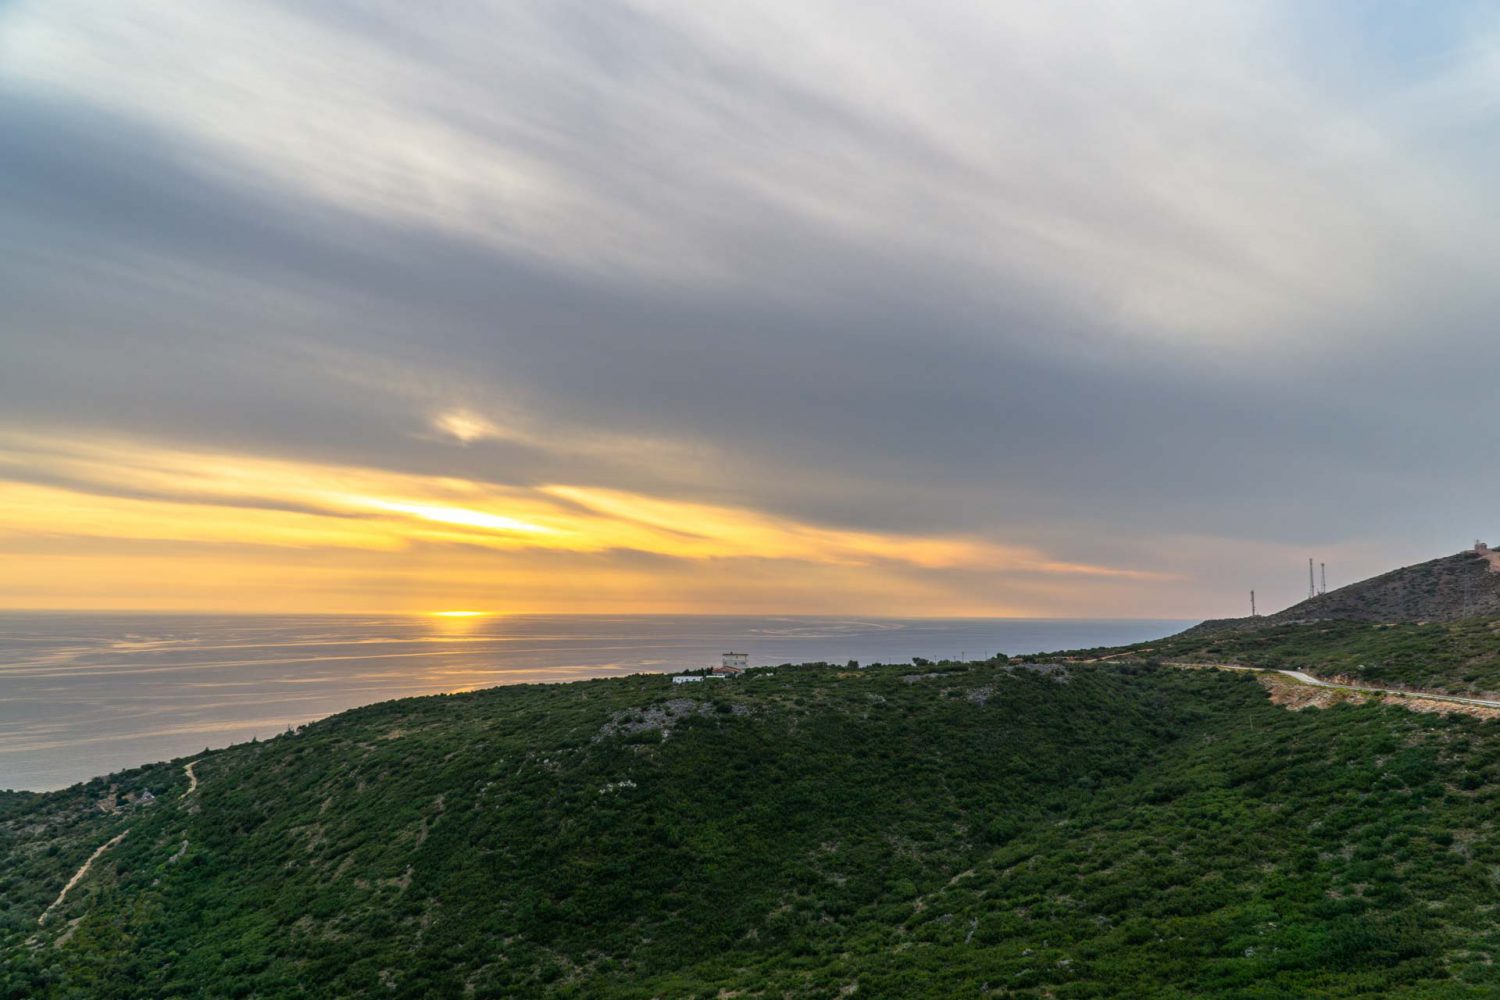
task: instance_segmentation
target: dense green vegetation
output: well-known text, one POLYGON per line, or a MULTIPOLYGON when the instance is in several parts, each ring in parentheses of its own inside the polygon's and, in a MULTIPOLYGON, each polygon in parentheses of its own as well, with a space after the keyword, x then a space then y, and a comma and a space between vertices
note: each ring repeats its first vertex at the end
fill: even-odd
POLYGON ((1500 734, 1492 723, 1371 705, 1291 712, 1272 706, 1252 676, 1122 665, 939 664, 854 670, 816 665, 677 687, 653 676, 397 701, 343 714, 284 737, 198 757, 193 794, 178 761, 49 794, 0 796, 0 995, 8 997, 718 997, 724 989, 741 996, 1416 997, 1494 996, 1499 989, 1500 734), (36 920, 72 872, 103 842, 128 829, 42 926, 36 920))
POLYGON ((1171 660, 1199 660, 1304 670, 1319 676, 1345 675, 1377 685, 1463 693, 1500 692, 1500 618, 1474 618, 1448 622, 1379 624, 1355 621, 1327 621, 1212 632, 1191 631, 1172 638, 1135 647, 1142 655, 1171 660))

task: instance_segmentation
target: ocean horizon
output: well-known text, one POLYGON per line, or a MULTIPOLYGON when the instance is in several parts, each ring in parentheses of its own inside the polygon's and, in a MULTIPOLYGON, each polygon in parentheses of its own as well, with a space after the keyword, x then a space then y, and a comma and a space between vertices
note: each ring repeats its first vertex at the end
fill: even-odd
POLYGON ((872 616, 614 615, 495 615, 491 616, 223 614, 41 611, 0 613, 0 789, 47 791, 123 769, 272 735, 341 711, 395 698, 466 691, 514 683, 557 682, 649 672, 671 672, 711 665, 724 651, 746 652, 752 665, 829 661, 906 662, 914 657, 971 659, 1123 644, 1162 637, 1193 624, 1193 620, 1147 619, 895 618, 872 616))

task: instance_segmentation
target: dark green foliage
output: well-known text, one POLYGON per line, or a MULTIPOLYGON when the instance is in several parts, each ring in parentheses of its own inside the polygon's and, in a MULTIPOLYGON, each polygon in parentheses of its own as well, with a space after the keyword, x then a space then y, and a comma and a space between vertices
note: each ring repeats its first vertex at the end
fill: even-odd
POLYGON ((850 986, 871 997, 1490 996, 1500 987, 1497 896, 1500 742, 1492 724, 1370 706, 1292 713, 1272 706, 1250 676, 1127 665, 947 664, 790 668, 674 688, 662 677, 640 677, 392 702, 343 714, 288 736, 198 757, 193 795, 180 765, 151 767, 53 794, 0 796, 0 997, 598 997, 835 996, 850 986), (105 854, 42 929, 36 918, 93 849, 125 828, 129 836, 105 854), (158 799, 107 814, 94 806, 114 785, 116 799, 150 788, 158 799))

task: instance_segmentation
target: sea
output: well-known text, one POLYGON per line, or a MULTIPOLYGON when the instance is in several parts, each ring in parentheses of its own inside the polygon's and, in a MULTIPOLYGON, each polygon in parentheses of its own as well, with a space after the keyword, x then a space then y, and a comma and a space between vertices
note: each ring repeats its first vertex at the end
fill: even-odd
POLYGON ((471 617, 0 612, 0 789, 51 790, 126 768, 273 735, 339 711, 390 699, 497 686, 699 668, 717 663, 723 651, 745 652, 753 665, 811 662, 908 662, 914 657, 967 659, 1115 645, 1160 638, 1193 624, 1178 620, 822 617, 524 615, 471 617))

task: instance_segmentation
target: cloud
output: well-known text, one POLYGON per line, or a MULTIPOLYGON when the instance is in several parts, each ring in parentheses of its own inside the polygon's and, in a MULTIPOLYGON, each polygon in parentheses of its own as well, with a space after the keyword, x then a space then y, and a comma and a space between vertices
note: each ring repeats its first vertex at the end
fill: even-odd
POLYGON ((122 439, 80 441, 0 436, 0 502, 6 505, 5 533, 154 538, 166 541, 210 541, 223 536, 241 544, 350 546, 388 549, 419 541, 511 549, 556 549, 578 552, 628 550, 697 559, 730 558, 786 559, 856 566, 890 561, 928 569, 967 568, 1145 579, 1152 574, 1105 566, 1062 562, 1037 552, 960 537, 861 532, 767 516, 754 510, 613 490, 550 483, 523 488, 479 480, 420 476, 347 466, 317 465, 175 450, 122 439))
MULTIPOLYGON (((151 603, 183 590, 183 573, 212 559, 215 578, 195 603, 213 608, 305 606, 306 600, 366 611, 376 565, 407 579, 415 555, 421 578, 452 576, 439 588, 429 583, 416 599, 474 597, 480 588, 513 589, 517 580, 566 572, 574 590, 594 586, 600 596, 620 592, 620 580, 660 574, 665 581, 641 587, 631 606, 659 606, 662 591, 684 599, 683 576, 700 588, 698 599, 724 611, 744 599, 760 600, 778 565, 782 573, 843 580, 839 605, 877 581, 910 581, 950 571, 1044 578, 1151 580, 1157 575, 1117 567, 1062 562, 1035 550, 961 537, 858 532, 764 516, 756 511, 622 492, 554 485, 523 489, 475 481, 400 475, 371 469, 310 465, 172 450, 125 440, 89 441, 25 438, 0 441, 0 546, 18 571, 0 595, 52 607, 45 584, 65 567, 93 566, 78 579, 81 593, 121 575, 131 560, 172 562, 175 569, 153 582, 151 603), (332 600, 307 573, 334 554, 361 569, 359 585, 332 600), (278 566, 286 577, 273 591, 228 588, 243 604, 221 604, 222 579, 253 579, 278 566), (704 574, 721 577, 705 586, 704 574)), ((511 597, 506 610, 567 610, 534 591, 519 608, 511 597)), ((105 597, 103 607, 142 599, 138 589, 105 597)))
POLYGON ((466 528, 388 508, 381 515, 284 488, 325 468, 376 477, 384 501, 548 524, 533 515, 588 521, 600 544, 694 559, 757 560, 756 580, 783 566, 787 610, 829 603, 793 585, 808 563, 871 566, 883 547, 911 601, 923 607, 1220 611, 1248 587, 1295 598, 1296 552, 1315 544, 1363 569, 1458 546, 1491 516, 1485 422, 1500 345, 1491 335, 1489 139, 1496 25, 1478 8, 1424 9, 1420 30, 1353 5, 781 3, 729 10, 675 2, 473 4, 431 12, 400 4, 86 3, 54 0, 0 9, 0 291, 8 310, 0 335, 0 430, 59 442, 14 459, 5 474, 28 490, 182 507, 200 545, 272 521, 295 542, 295 516, 341 522, 351 545, 403 518, 417 534, 466 528), (281 471, 225 505, 222 485, 89 452, 90 440, 281 471), (1123 572, 1070 595, 1034 581, 1027 597, 983 573, 1078 578, 1067 566, 1123 572), (727 518, 741 547, 686 555, 680 539, 727 518), (483 484, 485 506, 445 494, 442 483, 483 484))
POLYGON ((436 414, 432 419, 433 429, 454 439, 463 444, 468 444, 477 440, 506 437, 505 432, 486 417, 464 409, 452 409, 436 414))

